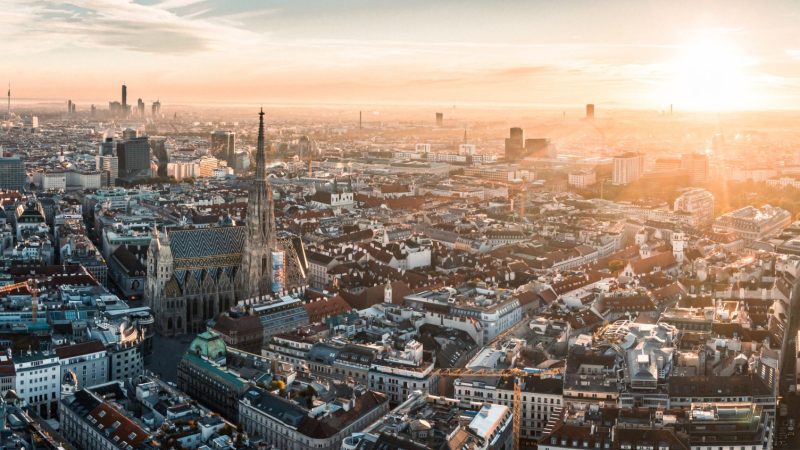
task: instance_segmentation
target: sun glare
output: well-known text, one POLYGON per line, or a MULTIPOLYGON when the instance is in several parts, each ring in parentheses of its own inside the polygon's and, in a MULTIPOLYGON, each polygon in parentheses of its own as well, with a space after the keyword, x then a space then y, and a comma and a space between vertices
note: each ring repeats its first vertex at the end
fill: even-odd
POLYGON ((670 78, 670 86, 668 90, 669 102, 682 109, 703 110, 729 110, 752 106, 752 94, 746 71, 748 64, 748 59, 729 43, 711 39, 704 39, 684 46, 676 58, 669 66, 670 78))

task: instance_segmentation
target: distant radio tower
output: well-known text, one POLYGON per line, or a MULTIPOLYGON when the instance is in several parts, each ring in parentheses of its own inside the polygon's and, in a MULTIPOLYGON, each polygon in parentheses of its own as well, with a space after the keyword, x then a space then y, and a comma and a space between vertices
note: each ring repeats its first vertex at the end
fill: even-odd
POLYGON ((362 111, 359 111, 359 129, 362 129, 362 111))

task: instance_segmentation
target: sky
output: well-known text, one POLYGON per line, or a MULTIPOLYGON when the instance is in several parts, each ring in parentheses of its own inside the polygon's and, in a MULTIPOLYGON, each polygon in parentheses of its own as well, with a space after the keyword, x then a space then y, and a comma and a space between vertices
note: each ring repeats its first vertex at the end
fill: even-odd
POLYGON ((237 0, 0 0, 0 80, 9 79, 14 97, 76 101, 82 103, 118 100, 120 84, 126 82, 130 98, 166 103, 273 104, 368 104, 573 106, 591 103, 609 107, 667 109, 671 103, 678 109, 717 110, 795 108, 800 105, 800 1, 577 1, 571 0, 529 1, 237 0))

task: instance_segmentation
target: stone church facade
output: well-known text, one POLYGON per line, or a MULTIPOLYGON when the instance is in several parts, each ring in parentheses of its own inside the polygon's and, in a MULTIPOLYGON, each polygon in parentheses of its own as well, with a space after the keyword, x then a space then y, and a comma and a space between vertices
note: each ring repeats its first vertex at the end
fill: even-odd
POLYGON ((266 176, 264 146, 263 110, 260 117, 255 180, 250 189, 246 222, 245 226, 228 225, 205 228, 179 228, 154 232, 148 251, 145 300, 154 313, 156 329, 160 334, 170 336, 205 331, 207 321, 242 301, 274 294, 275 286, 288 290, 305 285, 304 250, 300 239, 287 236, 279 237, 275 225, 272 188, 266 176), (283 259, 278 278, 273 273, 273 255, 280 255, 283 259))

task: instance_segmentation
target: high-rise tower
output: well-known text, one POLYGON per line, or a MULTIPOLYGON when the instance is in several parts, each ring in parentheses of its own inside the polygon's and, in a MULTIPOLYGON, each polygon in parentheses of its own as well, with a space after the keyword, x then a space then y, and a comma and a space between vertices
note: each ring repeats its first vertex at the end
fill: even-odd
POLYGON ((124 110, 125 109, 127 108, 127 86, 123 83, 121 90, 121 102, 124 110))
POLYGON ((7 114, 10 119, 10 113, 11 99, 11 95, 10 80, 8 86, 8 90, 7 99, 8 97, 7 114))
POLYGON ((267 178, 266 166, 264 120, 263 108, 259 114, 259 126, 256 159, 256 166, 254 182, 249 191, 246 225, 247 229, 247 236, 243 251, 239 279, 239 299, 246 299, 273 293, 273 261, 275 256, 272 252, 277 252, 276 227, 275 222, 272 187, 267 178))

